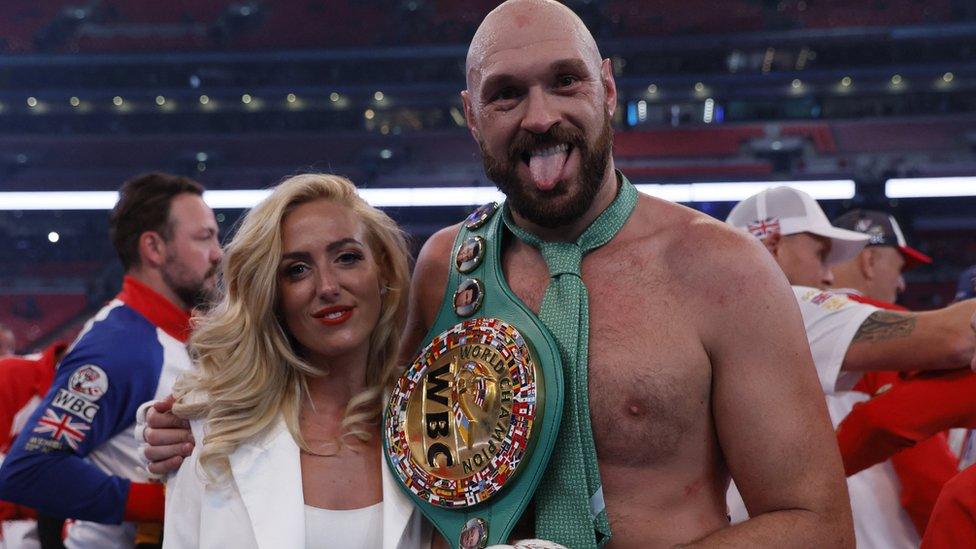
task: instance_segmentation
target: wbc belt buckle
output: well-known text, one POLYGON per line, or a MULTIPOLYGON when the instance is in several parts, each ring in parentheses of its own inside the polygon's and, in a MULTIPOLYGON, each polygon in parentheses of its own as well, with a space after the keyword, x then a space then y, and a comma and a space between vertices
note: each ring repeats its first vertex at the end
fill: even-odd
POLYGON ((445 509, 463 509, 489 500, 514 478, 526 456, 540 406, 542 394, 537 362, 527 342, 514 326, 496 318, 475 318, 464 321, 435 337, 421 352, 398 382, 392 394, 384 428, 387 456, 402 484, 423 501, 445 509))

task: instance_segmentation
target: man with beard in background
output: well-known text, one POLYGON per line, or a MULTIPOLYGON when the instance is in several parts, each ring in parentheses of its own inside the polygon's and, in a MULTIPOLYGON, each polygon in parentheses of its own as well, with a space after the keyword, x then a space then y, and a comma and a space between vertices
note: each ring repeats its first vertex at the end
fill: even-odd
POLYGON ((202 199, 203 186, 187 178, 154 172, 125 182, 110 220, 111 238, 125 270, 121 292, 89 321, 60 364, 50 389, 26 424, 0 469, 0 499, 34 508, 45 515, 76 519, 67 530, 66 545, 107 548, 135 546, 137 523, 162 523, 163 485, 151 483, 137 458, 138 446, 130 433, 138 404, 170 393, 173 381, 192 364, 184 346, 190 332, 189 311, 206 303, 216 289, 216 272, 221 256, 215 215, 202 199))

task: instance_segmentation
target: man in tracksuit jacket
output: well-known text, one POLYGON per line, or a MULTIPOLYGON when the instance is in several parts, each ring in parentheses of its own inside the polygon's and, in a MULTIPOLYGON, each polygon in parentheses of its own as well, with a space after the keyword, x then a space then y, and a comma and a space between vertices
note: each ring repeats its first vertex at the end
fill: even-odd
POLYGON ((46 515, 76 519, 68 529, 66 547, 134 547, 137 523, 162 522, 163 486, 150 482, 137 457, 138 447, 130 432, 138 405, 170 393, 175 378, 191 364, 185 345, 189 334, 189 310, 206 302, 214 292, 217 266, 221 257, 215 216, 202 199, 203 187, 190 179, 166 174, 147 174, 124 183, 110 219, 112 239, 126 272, 121 292, 89 321, 60 363, 51 388, 14 443, 0 470, 0 499, 32 507, 46 515))

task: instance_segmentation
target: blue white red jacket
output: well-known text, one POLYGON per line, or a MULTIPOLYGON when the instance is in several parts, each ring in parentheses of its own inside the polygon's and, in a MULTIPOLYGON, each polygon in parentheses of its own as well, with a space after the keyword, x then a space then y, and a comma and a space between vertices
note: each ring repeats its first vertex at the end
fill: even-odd
POLYGON ((162 485, 151 483, 138 457, 139 445, 131 433, 137 407, 144 402, 159 399, 170 393, 176 377, 192 365, 185 346, 189 333, 189 314, 134 278, 125 277, 121 293, 90 320, 61 361, 51 388, 16 440, 0 469, 0 498, 37 509, 48 516, 79 519, 68 531, 67 546, 132 547, 137 522, 161 522, 164 505, 162 485))

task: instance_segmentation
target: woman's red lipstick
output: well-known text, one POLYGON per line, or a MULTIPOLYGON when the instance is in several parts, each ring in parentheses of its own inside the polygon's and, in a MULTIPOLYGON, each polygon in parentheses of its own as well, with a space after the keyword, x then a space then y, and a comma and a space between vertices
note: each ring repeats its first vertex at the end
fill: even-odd
POLYGON ((348 320, 352 316, 353 308, 348 306, 334 306, 321 309, 311 315, 324 325, 331 326, 340 325, 348 320))

